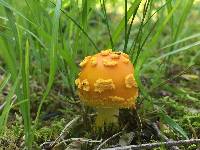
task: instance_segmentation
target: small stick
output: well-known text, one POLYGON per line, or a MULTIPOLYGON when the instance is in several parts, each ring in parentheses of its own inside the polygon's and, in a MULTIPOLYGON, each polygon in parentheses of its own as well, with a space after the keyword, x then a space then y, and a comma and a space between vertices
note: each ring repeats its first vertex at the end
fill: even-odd
POLYGON ((61 140, 60 139, 69 127, 70 127, 77 121, 79 121, 77 120, 81 117, 79 116, 76 117, 67 124, 62 131, 58 137, 57 137, 55 141, 51 143, 49 147, 52 147, 50 148, 54 147, 54 146, 57 142, 57 141, 61 140))
POLYGON ((3 110, 4 106, 6 105, 6 101, 1 105, 0 106, 0 111, 3 110))
POLYGON ((97 150, 100 150, 102 146, 112 139, 116 137, 122 133, 125 129, 127 126, 127 124, 126 124, 123 129, 119 132, 113 135, 107 139, 98 146, 97 150))
MULTIPOLYGON (((152 126, 157 133, 157 136, 160 138, 165 140, 167 142, 172 141, 174 140, 172 140, 168 138, 166 138, 168 137, 163 134, 162 133, 155 122, 154 124, 153 122, 152 126)), ((171 150, 178 150, 180 149, 176 146, 171 146, 171 148, 170 146, 171 150)))
POLYGON ((97 140, 82 138, 72 138, 64 140, 59 143, 58 143, 53 147, 56 147, 63 143, 69 142, 80 141, 78 142, 89 143, 101 143, 102 142, 102 138, 101 140, 97 140))
MULTIPOLYGON (((7 102, 6 100, 1 106, 0 104, 0 111, 2 111, 5 106, 7 102)), ((16 95, 13 95, 12 100, 12 104, 16 101, 17 97, 16 95)))
POLYGON ((84 138, 69 138, 71 139, 63 140, 63 142, 77 141, 85 142, 92 143, 99 143, 103 141, 101 140, 96 140, 84 138))
POLYGON ((134 145, 119 147, 110 148, 104 149, 102 150, 129 150, 144 149, 149 149, 158 147, 163 146, 168 146, 166 147, 175 146, 181 145, 188 144, 186 145, 196 144, 200 144, 200 139, 189 139, 191 140, 186 140, 172 141, 164 142, 150 143, 146 144, 134 145))
POLYGON ((116 137, 122 133, 122 131, 119 132, 113 135, 107 139, 98 146, 97 150, 100 150, 102 146, 112 139, 116 137))

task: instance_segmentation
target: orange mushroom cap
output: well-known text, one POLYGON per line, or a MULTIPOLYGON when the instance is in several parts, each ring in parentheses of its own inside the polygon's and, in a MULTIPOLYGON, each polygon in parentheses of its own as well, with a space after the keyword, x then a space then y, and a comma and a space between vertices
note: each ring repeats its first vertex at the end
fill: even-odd
POLYGON ((120 52, 114 52, 110 49, 102 51, 101 52, 92 56, 88 56, 80 63, 81 71, 78 78, 74 81, 78 88, 78 93, 81 100, 86 104, 90 106, 96 107, 111 108, 126 108, 135 107, 135 102, 138 95, 138 91, 137 84, 134 77, 134 68, 132 63, 131 63, 127 54, 120 52))

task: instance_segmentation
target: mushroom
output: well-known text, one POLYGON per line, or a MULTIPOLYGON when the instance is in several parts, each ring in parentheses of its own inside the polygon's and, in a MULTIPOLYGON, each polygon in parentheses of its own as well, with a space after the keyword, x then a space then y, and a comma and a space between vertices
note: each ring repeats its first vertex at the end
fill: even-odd
POLYGON ((135 108, 135 102, 138 95, 138 90, 136 82, 134 76, 134 68, 132 63, 131 63, 127 54, 120 52, 114 52, 110 49, 104 50, 92 56, 88 56, 80 63, 81 71, 78 78, 75 81, 75 83, 78 88, 78 94, 80 98, 86 105, 91 106, 96 108, 98 113, 96 120, 96 125, 99 127, 109 123, 116 123, 117 121, 116 115, 118 116, 120 108, 128 108, 132 107, 135 108))

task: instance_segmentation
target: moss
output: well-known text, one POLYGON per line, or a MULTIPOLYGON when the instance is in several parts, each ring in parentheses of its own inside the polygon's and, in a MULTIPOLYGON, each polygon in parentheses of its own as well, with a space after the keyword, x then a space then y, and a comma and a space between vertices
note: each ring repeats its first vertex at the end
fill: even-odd
POLYGON ((6 149, 10 150, 12 149, 19 150, 20 142, 21 141, 19 137, 16 136, 13 130, 6 129, 6 130, 3 136, 0 137, 0 150, 6 149), (4 149, 1 149, 2 148, 4 149))
MULTIPOLYGON (((186 129, 184 130, 187 130, 191 137, 198 136, 200 135, 200 113, 196 114, 188 114, 184 116, 181 120, 181 122, 182 126, 186 129)), ((199 136, 198 138, 200 138, 199 136)))
POLYGON ((156 103, 159 103, 159 105, 164 105, 166 112, 167 110, 168 115, 173 116, 173 118, 179 118, 185 115, 186 113, 187 115, 187 110, 185 106, 181 103, 177 102, 178 100, 175 99, 177 98, 173 98, 173 99, 167 96, 158 100, 160 101, 156 103))
POLYGON ((37 143, 42 143, 49 140, 55 140, 59 135, 63 129, 66 123, 64 119, 60 119, 62 120, 59 120, 51 122, 51 124, 38 129, 34 131, 34 138, 36 142, 37 140, 37 143))
POLYGON ((189 150, 196 150, 198 148, 196 144, 193 144, 189 146, 188 149, 189 150))

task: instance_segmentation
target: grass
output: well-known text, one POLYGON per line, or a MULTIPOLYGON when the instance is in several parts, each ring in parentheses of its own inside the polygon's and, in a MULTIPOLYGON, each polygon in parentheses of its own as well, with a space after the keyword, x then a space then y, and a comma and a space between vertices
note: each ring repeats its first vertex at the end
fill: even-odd
MULTIPOLYGON (((133 140, 129 144, 138 144, 142 142, 160 141, 148 128, 148 123, 156 122, 160 123, 161 131, 170 138, 177 140, 195 137, 200 139, 200 126, 198 121, 200 109, 198 105, 200 99, 199 84, 200 77, 199 62, 200 53, 199 48, 199 1, 189 0, 160 0, 136 0, 132 1, 126 0, 107 1, 103 0, 88 0, 64 1, 60 0, 42 1, 27 0, 16 2, 16 0, 0 0, 0 98, 0 149, 4 147, 11 148, 39 149, 39 145, 49 140, 53 141, 59 136, 65 125, 69 122, 76 116, 81 116, 81 120, 70 129, 70 134, 65 136, 64 139, 76 138, 93 139, 101 139, 105 140, 122 129, 125 122, 129 123, 128 129, 122 133, 124 135, 112 140, 104 146, 118 145, 118 141, 124 140, 121 137, 127 136, 132 132, 139 136, 132 136, 133 140), (96 133, 93 129, 94 111, 82 105, 77 97, 76 89, 74 82, 79 71, 78 64, 85 56, 95 54, 101 50, 108 48, 124 51, 130 56, 135 68, 135 75, 140 91, 140 96, 137 102, 138 108, 136 112, 121 110, 122 116, 132 117, 134 119, 128 120, 120 118, 121 124, 119 129, 107 130, 111 132, 104 133, 100 131, 96 133), (9 136, 13 147, 3 144, 9 136), (153 138, 142 137, 142 134, 146 135, 151 134, 153 138), (87 121, 87 126, 83 123, 87 121), (134 125, 136 121, 138 125, 134 125)), ((88 149, 97 148, 99 144, 90 143, 81 145, 82 149, 88 149)), ((61 147, 70 147, 73 142, 65 142, 66 145, 60 144, 61 147)), ((181 149, 188 149, 186 146, 181 149)))

